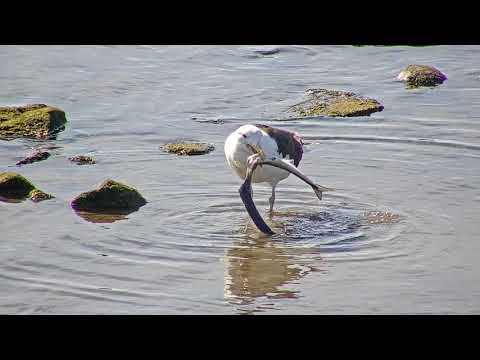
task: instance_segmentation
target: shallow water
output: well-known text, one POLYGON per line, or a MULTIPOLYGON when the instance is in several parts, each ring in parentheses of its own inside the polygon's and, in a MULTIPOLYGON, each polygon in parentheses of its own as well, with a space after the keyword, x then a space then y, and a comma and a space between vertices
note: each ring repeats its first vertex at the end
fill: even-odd
MULTIPOLYGON (((1 46, 0 51, 0 104, 45 103, 65 109, 69 122, 65 131, 46 143, 59 146, 47 160, 18 168, 14 164, 43 142, 21 139, 0 142, 0 170, 19 172, 56 199, 40 202, 0 203, 0 313, 15 314, 303 314, 480 313, 479 211, 480 203, 480 46, 390 47, 309 46, 1 46), (277 187, 276 211, 272 219, 265 218, 277 233, 272 238, 261 235, 251 225, 245 230, 248 218, 237 192, 240 182, 224 160, 223 141, 241 123, 260 122, 300 132, 307 143, 300 169, 322 185, 337 188, 320 202, 304 183, 292 176, 277 187), (386 109, 369 117, 277 120, 277 114, 309 88, 347 90, 378 99, 386 109), (149 202, 137 212, 101 223, 75 214, 68 204, 79 193, 92 189, 108 177, 136 187, 149 202), (439 87, 408 90, 394 78, 409 63, 431 64, 446 73, 449 80, 439 87), (214 143, 216 150, 205 156, 185 157, 164 153, 158 146, 180 138, 214 143), (69 162, 68 157, 80 154, 93 155, 98 164, 79 166, 69 162)), ((254 200, 264 214, 268 204, 269 188, 254 184, 254 200)))

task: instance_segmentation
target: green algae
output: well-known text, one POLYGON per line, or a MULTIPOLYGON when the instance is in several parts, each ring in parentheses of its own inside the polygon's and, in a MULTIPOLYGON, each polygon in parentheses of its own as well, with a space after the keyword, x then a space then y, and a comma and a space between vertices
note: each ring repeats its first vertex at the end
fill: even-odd
POLYGON ((42 139, 48 138, 60 131, 64 130, 66 122, 65 112, 57 108, 42 104, 35 104, 16 107, 0 107, 0 137, 22 137, 42 139))
POLYGON ((374 112, 380 111, 379 109, 380 105, 377 101, 372 99, 352 98, 348 98, 336 101, 335 101, 328 105, 324 111, 330 116, 350 117, 353 116, 367 116, 374 112))
POLYGON ((293 106, 288 109, 300 116, 324 116, 341 117, 364 116, 368 116, 372 113, 382 111, 384 107, 376 100, 369 98, 359 96, 351 92, 322 89, 311 89, 306 92, 311 98, 293 106))
POLYGON ((405 81, 407 88, 415 88, 424 86, 431 87, 436 86, 443 83, 447 78, 442 72, 435 68, 431 66, 423 65, 408 65, 398 76, 399 80, 405 81))
POLYGON ((97 189, 83 193, 77 196, 71 203, 72 208, 79 211, 90 211, 94 212, 99 211, 113 213, 118 213, 129 212, 138 210, 141 206, 145 205, 147 202, 140 194, 137 190, 132 187, 123 184, 110 179, 108 179, 101 184, 97 189))
POLYGON ((51 195, 43 192, 37 189, 33 189, 29 194, 29 197, 31 201, 38 202, 54 198, 55 197, 51 195))
POLYGON ((168 143, 163 145, 162 148, 169 152, 178 154, 179 155, 189 155, 187 156, 196 155, 200 155, 208 153, 214 150, 214 146, 210 144, 202 143, 194 143, 180 142, 178 143, 168 143))
POLYGON ((9 199, 23 199, 30 198, 32 201, 37 202, 45 200, 54 198, 54 196, 45 193, 37 188, 28 180, 24 177, 17 173, 11 172, 0 172, 0 196, 9 199))

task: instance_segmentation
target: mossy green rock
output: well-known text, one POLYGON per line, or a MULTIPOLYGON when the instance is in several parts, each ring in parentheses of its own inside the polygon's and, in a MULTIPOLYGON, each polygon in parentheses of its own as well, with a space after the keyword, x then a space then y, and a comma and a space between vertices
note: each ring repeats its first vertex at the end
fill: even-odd
POLYGON ((72 208, 75 210, 82 211, 118 213, 128 212, 137 210, 147 202, 136 189, 110 179, 103 182, 97 189, 87 192, 85 192, 76 197, 71 203, 72 208))
POLYGON ((305 92, 310 99, 292 106, 286 111, 293 112, 298 116, 304 117, 309 116, 324 116, 341 117, 368 116, 372 113, 381 111, 385 108, 378 101, 370 98, 362 97, 351 92, 330 90, 326 89, 310 89, 305 92))
POLYGON ((45 193, 38 189, 29 181, 24 177, 19 174, 12 172, 0 172, 0 196, 9 199, 22 199, 29 198, 35 202, 54 198, 54 196, 45 193))
POLYGON ((446 75, 439 70, 433 67, 424 65, 409 65, 398 75, 397 79, 406 83, 407 87, 414 88, 424 86, 435 86, 443 83, 447 79, 446 75))
POLYGON ((205 154, 214 150, 214 146, 210 144, 202 143, 194 143, 181 142, 177 143, 169 143, 162 146, 162 148, 169 152, 178 154, 179 155, 200 155, 205 154))
POLYGON ((0 107, 0 137, 22 137, 42 139, 46 139, 58 132, 64 130, 66 122, 65 112, 57 108, 42 104, 29 105, 14 107, 0 107))

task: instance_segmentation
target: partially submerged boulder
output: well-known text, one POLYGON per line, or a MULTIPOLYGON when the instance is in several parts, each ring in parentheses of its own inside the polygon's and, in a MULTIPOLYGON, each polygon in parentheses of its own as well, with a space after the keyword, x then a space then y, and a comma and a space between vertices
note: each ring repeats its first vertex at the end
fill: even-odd
POLYGON ((210 144, 202 143, 198 143, 181 142, 177 143, 168 143, 160 147, 169 152, 178 154, 179 155, 200 155, 208 153, 214 150, 214 146, 210 144))
POLYGON ((66 122, 65 112, 57 108, 43 104, 33 104, 24 106, 12 107, 0 107, 0 137, 22 137, 44 139, 48 138, 60 131, 64 130, 66 122))
POLYGON ((435 86, 443 83, 447 79, 446 75, 439 70, 431 66, 421 65, 408 65, 397 77, 397 79, 406 83, 408 87, 435 86))
POLYGON ((30 198, 32 201, 37 202, 45 200, 54 198, 54 196, 47 194, 42 191, 38 189, 29 181, 25 178, 19 174, 12 172, 0 172, 0 197, 3 197, 7 199, 23 199, 30 198))
POLYGON ((94 164, 97 162, 91 157, 89 156, 79 155, 77 156, 71 157, 68 159, 72 162, 76 163, 77 165, 94 164))
POLYGON ((373 113, 381 111, 385 108, 378 101, 370 98, 360 96, 352 92, 323 89, 308 89, 305 94, 309 97, 306 101, 291 106, 287 111, 292 112, 301 117, 314 116, 350 117, 357 116, 368 116, 373 113))
POLYGON ((115 181, 108 179, 101 184, 97 189, 83 193, 77 196, 71 203, 72 208, 78 211, 101 212, 105 212, 113 214, 118 213, 127 213, 135 211, 147 203, 147 202, 136 189, 115 181))
POLYGON ((50 153, 45 151, 37 150, 32 155, 28 156, 24 159, 16 163, 16 165, 22 165, 29 164, 40 161, 45 160, 49 157, 50 157, 50 153))

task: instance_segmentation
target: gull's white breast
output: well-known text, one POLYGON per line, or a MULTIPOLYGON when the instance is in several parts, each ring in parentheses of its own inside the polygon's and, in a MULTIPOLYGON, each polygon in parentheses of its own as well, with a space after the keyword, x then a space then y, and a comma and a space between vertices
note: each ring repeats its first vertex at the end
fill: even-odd
MULTIPOLYGON (((259 128, 253 125, 243 125, 227 137, 224 148, 227 162, 231 168, 235 171, 240 178, 244 179, 246 175, 247 163, 248 157, 254 154, 247 144, 251 145, 262 150, 267 158, 281 158, 278 151, 278 147, 276 141, 259 128)), ((270 166, 258 166, 253 174, 252 181, 255 183, 266 182, 274 185, 280 181, 288 177, 290 173, 282 169, 270 166)))

